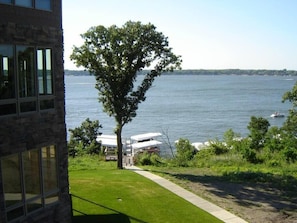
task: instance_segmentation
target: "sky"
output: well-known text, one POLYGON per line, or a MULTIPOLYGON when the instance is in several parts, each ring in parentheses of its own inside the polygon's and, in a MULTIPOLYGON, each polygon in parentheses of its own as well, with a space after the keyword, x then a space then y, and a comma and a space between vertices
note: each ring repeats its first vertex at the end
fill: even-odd
POLYGON ((297 0, 86 0, 63 0, 64 58, 64 69, 80 69, 69 58, 74 45, 78 47, 83 44, 83 39, 79 36, 93 26, 102 25, 106 27, 113 25, 120 27, 128 21, 139 21, 144 24, 151 23, 157 27, 157 31, 168 37, 169 45, 175 54, 182 56, 182 69, 256 69, 297 70, 297 0))

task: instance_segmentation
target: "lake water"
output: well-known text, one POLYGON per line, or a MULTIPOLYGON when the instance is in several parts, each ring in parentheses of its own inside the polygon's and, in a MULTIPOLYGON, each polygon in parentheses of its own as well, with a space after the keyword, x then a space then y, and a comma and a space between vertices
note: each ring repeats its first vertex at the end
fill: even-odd
MULTIPOLYGON (((292 106, 289 102, 283 103, 281 102, 283 94, 287 91, 290 91, 296 82, 297 77, 279 76, 265 76, 219 75, 214 76, 204 75, 163 75, 155 80, 153 86, 147 93, 147 100, 140 104, 137 115, 132 122, 124 126, 123 131, 123 136, 128 138, 133 135, 150 132, 157 132, 166 133, 172 143, 179 138, 186 138, 193 142, 203 142, 217 138, 221 139, 225 131, 231 128, 242 136, 246 136, 248 132, 247 126, 251 116, 263 117, 268 119, 272 126, 281 126, 286 118, 270 118, 271 114, 276 111, 283 113, 287 115, 289 110, 292 106)), ((78 127, 87 118, 94 120, 99 120, 103 127, 100 131, 104 134, 112 134, 115 124, 113 117, 109 117, 102 111, 102 107, 98 100, 98 92, 95 88, 95 78, 92 76, 65 76, 66 92, 66 119, 67 129, 78 127)))

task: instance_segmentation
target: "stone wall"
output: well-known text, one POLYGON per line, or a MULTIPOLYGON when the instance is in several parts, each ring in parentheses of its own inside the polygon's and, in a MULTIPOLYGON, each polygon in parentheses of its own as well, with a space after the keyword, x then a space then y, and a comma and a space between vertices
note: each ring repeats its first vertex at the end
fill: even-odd
MULTIPOLYGON (((38 112, 38 111, 25 114, 5 116, 0 117, 0 158, 7 155, 25 151, 29 149, 39 148, 43 146, 56 145, 58 158, 59 187, 60 187, 59 203, 30 215, 26 218, 19 221, 22 222, 41 222, 45 223, 60 222, 71 222, 71 206, 69 193, 68 172, 68 157, 66 139, 65 112, 65 101, 63 55, 63 35, 61 21, 61 0, 53 0, 53 11, 50 12, 0 4, 0 12, 1 16, 0 25, 0 44, 25 45, 50 47, 53 53, 52 57, 54 78, 55 109, 38 112)), ((1 175, 1 167, 0 170, 0 222, 6 222, 5 218, 4 199, 1 175)))

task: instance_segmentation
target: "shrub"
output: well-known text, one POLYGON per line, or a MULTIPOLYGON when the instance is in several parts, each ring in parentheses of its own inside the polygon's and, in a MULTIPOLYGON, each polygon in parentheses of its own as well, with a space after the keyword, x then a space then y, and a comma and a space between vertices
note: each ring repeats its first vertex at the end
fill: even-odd
POLYGON ((282 152, 287 162, 295 162, 297 159, 297 152, 295 148, 286 147, 282 152))
POLYGON ((177 143, 176 144, 176 149, 177 153, 174 159, 173 158, 174 163, 178 166, 185 166, 183 167, 189 166, 189 161, 192 160, 197 151, 194 146, 192 146, 188 139, 179 139, 177 143))
POLYGON ((160 166, 164 164, 161 157, 158 154, 154 153, 149 153, 145 151, 144 153, 138 153, 138 154, 134 156, 134 164, 137 165, 147 165, 160 166))
POLYGON ((209 149, 212 150, 215 155, 219 155, 227 153, 230 150, 227 147, 226 143, 221 142, 217 140, 216 141, 212 141, 209 146, 209 149))

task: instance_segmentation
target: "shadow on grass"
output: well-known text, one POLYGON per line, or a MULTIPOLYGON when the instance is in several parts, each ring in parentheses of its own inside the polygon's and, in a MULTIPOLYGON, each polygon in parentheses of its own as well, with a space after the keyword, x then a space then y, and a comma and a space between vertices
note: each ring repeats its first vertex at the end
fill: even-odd
POLYGON ((192 190, 194 193, 199 194, 197 187, 195 192, 195 183, 205 186, 206 191, 220 197, 232 200, 242 206, 259 206, 259 202, 266 204, 278 211, 285 210, 297 210, 297 179, 290 176, 279 176, 268 173, 253 172, 247 171, 248 172, 240 171, 232 172, 224 174, 221 176, 199 175, 184 173, 177 173, 165 171, 154 171, 176 179, 181 183, 192 190))
POLYGON ((108 223, 119 223, 117 222, 126 223, 130 223, 130 219, 132 219, 136 222, 141 223, 147 223, 139 219, 138 219, 132 216, 129 216, 116 210, 97 203, 84 198, 73 194, 71 195, 72 199, 75 198, 80 200, 80 202, 85 202, 89 204, 90 205, 94 205, 108 210, 114 212, 114 214, 106 214, 90 215, 74 208, 72 208, 73 211, 79 213, 80 215, 72 217, 72 222, 75 223, 80 223, 84 222, 91 223, 97 223, 101 222, 108 223))
POLYGON ((88 215, 78 216, 74 216, 72 220, 73 223, 102 223, 100 222, 109 223, 119 223, 117 222, 126 223, 130 223, 130 220, 128 216, 121 214, 108 214, 104 215, 88 215))

